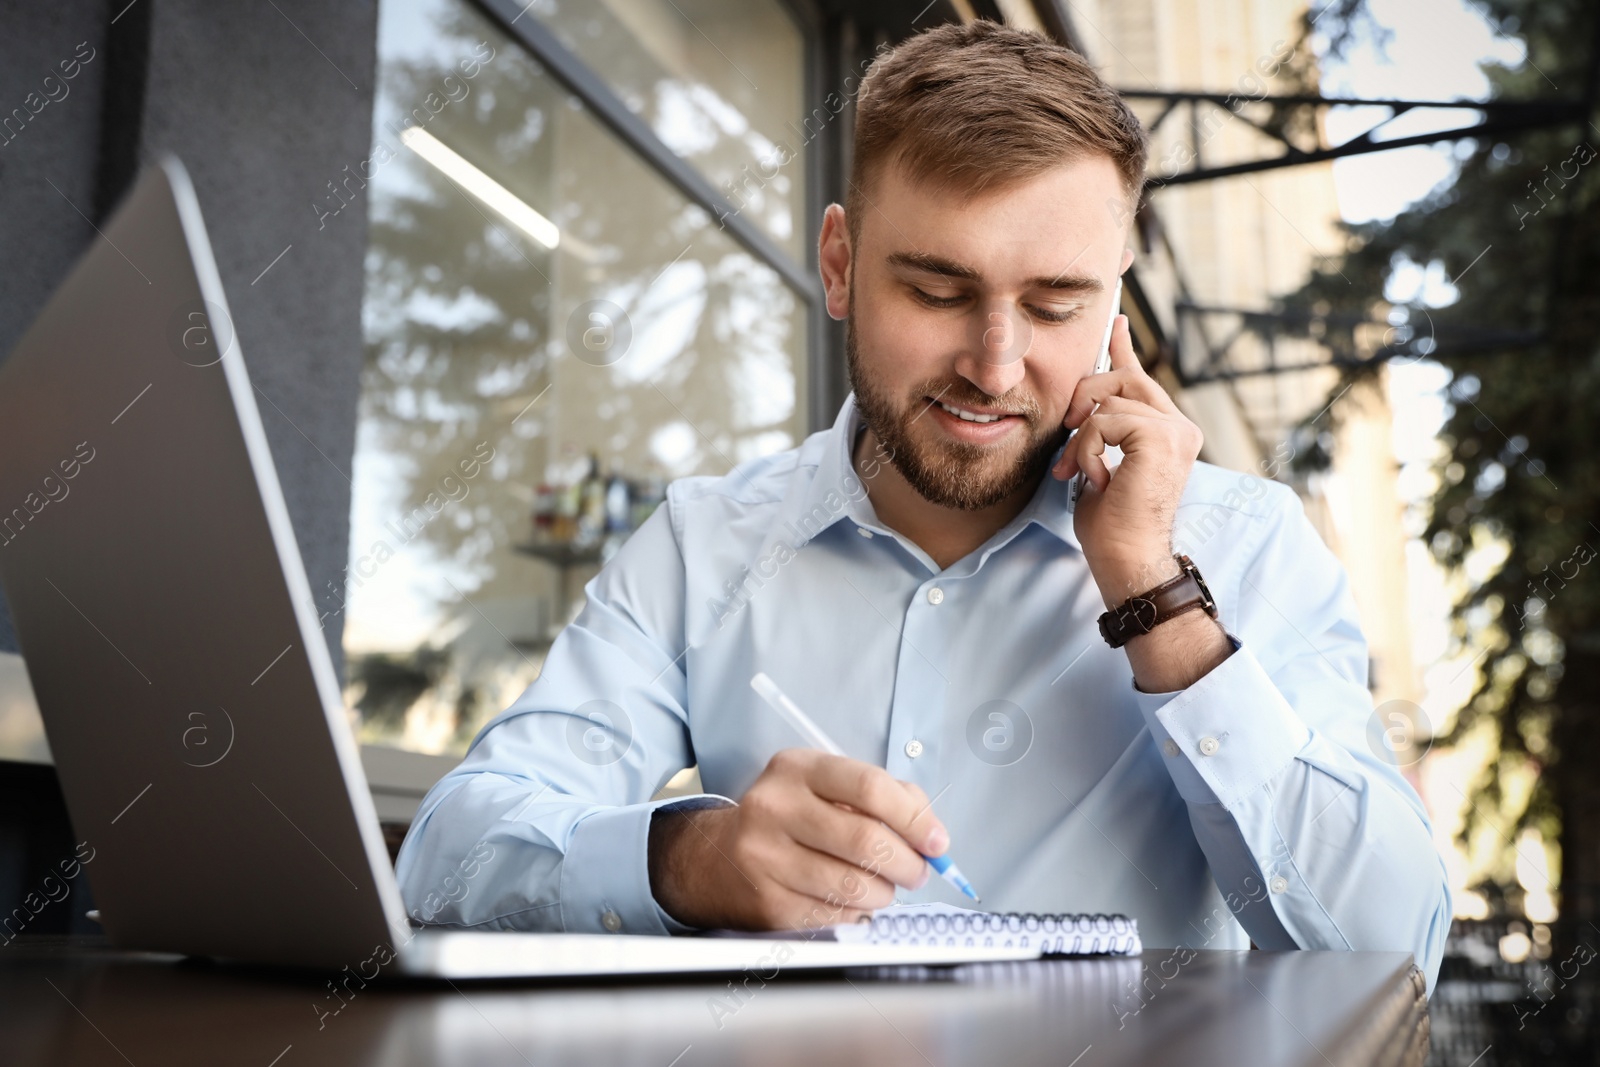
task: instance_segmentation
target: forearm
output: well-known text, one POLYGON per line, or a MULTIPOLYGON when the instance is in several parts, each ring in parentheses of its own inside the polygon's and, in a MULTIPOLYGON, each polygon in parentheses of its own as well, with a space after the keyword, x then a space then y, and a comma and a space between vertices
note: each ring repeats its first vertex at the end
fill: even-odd
POLYGON ((1178 693, 1135 694, 1153 739, 1189 811, 1191 823, 1217 883, 1242 926, 1260 947, 1411 951, 1432 984, 1451 917, 1447 883, 1421 803, 1396 770, 1364 755, 1360 739, 1312 731, 1305 721, 1335 722, 1337 712, 1365 700, 1365 691, 1351 680, 1324 676, 1282 691, 1272 680, 1249 648, 1242 645, 1197 683, 1178 693))
POLYGON ((1158 626, 1146 634, 1134 637, 1124 645, 1136 683, 1141 690, 1153 693, 1177 691, 1190 687, 1226 660, 1233 650, 1222 626, 1201 610, 1191 610, 1158 626))
MULTIPOLYGON (((1192 609, 1153 628, 1147 633, 1133 637, 1123 645, 1139 689, 1147 693, 1173 692, 1189 688, 1228 658, 1233 649, 1221 624, 1202 610, 1192 609)), ((1172 553, 1148 553, 1132 563, 1112 561, 1090 567, 1108 611, 1178 575, 1181 571, 1172 553)))
POLYGON ((652 819, 648 837, 648 875, 652 894, 657 903, 675 920, 689 926, 703 926, 702 917, 695 912, 693 895, 687 889, 698 864, 706 858, 698 840, 706 835, 696 820, 705 816, 690 812, 671 812, 658 815, 652 819))
POLYGON ((653 817, 660 808, 728 804, 724 798, 700 796, 625 805, 602 805, 551 789, 531 779, 482 772, 467 774, 454 787, 426 799, 397 863, 397 873, 409 916, 416 922, 502 929, 666 934, 678 929, 658 908, 650 890, 646 847, 653 817))
POLYGON ((1255 943, 1265 949, 1319 949, 1411 952, 1432 990, 1452 915, 1446 876, 1425 824, 1383 777, 1357 765, 1347 754, 1315 738, 1305 751, 1264 787, 1225 811, 1219 804, 1190 805, 1191 822, 1220 888, 1243 905, 1234 912, 1255 943))
POLYGON ((539 795, 540 812, 523 811, 517 820, 500 820, 498 813, 516 814, 519 806, 532 808, 536 787, 494 774, 471 774, 445 780, 424 800, 397 860, 397 876, 409 918, 419 923, 538 930, 561 930, 560 881, 564 853, 548 836, 551 816, 559 817, 556 798, 539 795))

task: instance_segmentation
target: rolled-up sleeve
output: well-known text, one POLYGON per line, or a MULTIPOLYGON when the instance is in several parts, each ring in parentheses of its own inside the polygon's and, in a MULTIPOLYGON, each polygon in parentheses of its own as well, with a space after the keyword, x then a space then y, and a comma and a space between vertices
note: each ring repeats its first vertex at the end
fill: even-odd
POLYGON ((1231 602, 1218 601, 1234 652, 1185 691, 1133 694, 1188 812, 1219 888, 1254 943, 1265 949, 1410 950, 1433 989, 1452 915, 1447 878, 1421 799, 1372 737, 1372 698, 1366 686, 1368 654, 1344 570, 1306 518, 1297 497, 1285 489, 1264 523, 1252 552, 1241 553, 1242 568, 1226 577, 1231 602))
POLYGON ((709 793, 657 802, 649 800, 671 776, 694 762, 685 706, 683 561, 669 513, 670 501, 657 509, 586 589, 585 609, 553 642, 538 677, 510 708, 482 728, 463 761, 425 796, 397 860, 397 875, 409 915, 420 923, 502 929, 665 934, 684 930, 659 907, 650 893, 647 834, 657 809, 733 803, 709 793))

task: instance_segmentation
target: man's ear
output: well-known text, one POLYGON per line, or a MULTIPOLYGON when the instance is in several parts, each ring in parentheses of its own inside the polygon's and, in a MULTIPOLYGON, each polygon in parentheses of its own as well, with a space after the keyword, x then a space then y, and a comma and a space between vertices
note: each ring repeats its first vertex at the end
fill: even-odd
POLYGON ((850 281, 853 264, 853 253, 845 209, 835 202, 826 208, 819 238, 819 270, 825 291, 825 302, 828 313, 834 320, 844 320, 849 314, 850 281))
POLYGON ((1124 249, 1118 272, 1119 276, 1128 270, 1135 258, 1135 252, 1132 246, 1124 249))

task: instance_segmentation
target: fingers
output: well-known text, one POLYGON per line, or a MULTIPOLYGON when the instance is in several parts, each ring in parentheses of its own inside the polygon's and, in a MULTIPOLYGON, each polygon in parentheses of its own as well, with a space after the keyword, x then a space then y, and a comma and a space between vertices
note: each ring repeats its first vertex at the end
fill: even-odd
POLYGON ((893 902, 897 886, 916 888, 925 884, 930 874, 923 855, 886 821, 890 820, 927 842, 947 845, 945 829, 930 812, 926 795, 913 784, 899 782, 881 768, 843 757, 799 749, 779 752, 739 802, 726 832, 714 843, 716 853, 731 864, 739 877, 722 879, 715 891, 729 893, 720 913, 721 924, 763 929, 810 927, 853 921, 893 902))
POLYGON ((775 930, 818 931, 830 925, 852 923, 871 917, 872 911, 837 893, 826 893, 820 897, 796 891, 778 882, 765 882, 749 915, 740 920, 736 928, 775 930))
MULTIPOLYGON (((785 864, 778 880, 789 889, 813 902, 824 904, 829 915, 846 908, 867 912, 889 906, 895 899, 895 884, 867 869, 815 850, 801 848, 793 863, 785 864)), ((841 921, 830 917, 829 922, 841 921)))
POLYGON ((1069 429, 1113 397, 1126 398, 1165 415, 1180 414, 1179 410, 1168 394, 1141 369, 1136 372, 1122 369, 1082 378, 1075 388, 1063 424, 1069 429))
POLYGON ((1124 447, 1134 432, 1147 425, 1161 421, 1159 416, 1138 413, 1150 411, 1147 406, 1120 398, 1113 398, 1083 424, 1067 444, 1059 461, 1054 469, 1058 477, 1066 478, 1082 470, 1100 491, 1104 491, 1109 484, 1110 472, 1102 457, 1108 445, 1124 447), (1117 410, 1128 407, 1136 410, 1117 410))
POLYGON ((1070 477, 1081 470, 1096 489, 1103 492, 1109 485, 1111 474, 1103 458, 1107 443, 1101 424, 1092 416, 1074 435, 1065 448, 1056 468, 1058 476, 1062 478, 1070 477))
POLYGON ((808 767, 807 780, 813 792, 824 799, 848 805, 863 815, 879 820, 917 851, 929 856, 941 855, 949 846, 948 832, 931 810, 925 793, 913 785, 900 782, 882 768, 847 758, 821 755, 808 767))
POLYGON ((701 879, 701 894, 716 898, 710 902, 711 920, 691 924, 757 929, 815 928, 833 923, 852 921, 894 901, 895 886, 879 874, 876 865, 862 867, 797 841, 796 830, 805 824, 801 813, 809 810, 804 800, 821 807, 834 807, 805 792, 802 781, 791 778, 783 787, 752 788, 739 804, 736 829, 699 856, 693 877, 701 879), (731 870, 722 869, 717 860, 725 861, 731 870), (720 877, 706 878, 709 871, 720 877))
POLYGON ((1100 374, 1091 374, 1080 380, 1069 403, 1064 425, 1070 429, 1109 397, 1120 395, 1147 404, 1161 412, 1176 414, 1179 410, 1168 393, 1145 372, 1133 349, 1126 315, 1119 316, 1113 334, 1110 348, 1111 370, 1100 374))
POLYGON ((795 821, 791 832, 797 842, 852 866, 856 870, 876 877, 892 890, 893 884, 915 889, 925 884, 930 871, 923 856, 897 834, 877 819, 840 808, 835 804, 814 798, 795 821))
POLYGON ((1109 348, 1110 364, 1113 371, 1131 367, 1138 368, 1139 364, 1131 340, 1131 330, 1128 317, 1124 314, 1118 314, 1114 322, 1109 348))
MULTIPOLYGON (((1119 395, 1106 396, 1095 410, 1095 416, 1116 414, 1151 418, 1161 422, 1169 417, 1143 402, 1119 395)), ((1081 426, 1072 436, 1051 471, 1053 477, 1063 480, 1077 473, 1090 445, 1080 440, 1085 437, 1081 426)), ((1102 454, 1107 443, 1121 447, 1123 441, 1118 437, 1109 437, 1109 427, 1103 423, 1097 429, 1100 441, 1091 454, 1096 457, 1102 454)), ((1094 479, 1097 487, 1103 491, 1109 482, 1109 470, 1102 461, 1097 466, 1105 471, 1106 480, 1094 479)), ((1097 463, 1091 457, 1084 469, 1094 471, 1097 463)), ((1070 411, 1065 425, 1071 426, 1077 420, 1070 411)))
POLYGON ((1139 415, 1158 417, 1165 414, 1147 403, 1118 394, 1105 397, 1098 402, 1098 407, 1095 413, 1115 413, 1139 415))

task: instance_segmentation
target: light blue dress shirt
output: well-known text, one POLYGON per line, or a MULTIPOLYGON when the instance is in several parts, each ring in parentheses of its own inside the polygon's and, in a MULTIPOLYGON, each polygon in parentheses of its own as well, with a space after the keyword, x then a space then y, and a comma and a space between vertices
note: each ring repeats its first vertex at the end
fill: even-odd
MULTIPOLYGON (((1212 591, 1235 651, 1187 690, 1147 694, 1136 689, 1126 654, 1105 644, 1095 625, 1104 606, 1074 534, 1067 484, 1047 477, 1027 507, 978 549, 945 569, 878 519, 850 458, 860 421, 851 397, 832 426, 791 451, 744 463, 725 476, 685 478, 591 583, 581 615, 556 638, 537 681, 478 735, 463 762, 427 794, 397 860, 407 908, 417 921, 480 928, 665 934, 684 930, 652 898, 647 869, 648 826, 657 807, 730 803, 752 784, 775 752, 804 743, 750 688, 751 675, 764 670, 850 754, 924 788, 951 834, 951 854, 995 911, 1122 912, 1137 918, 1146 947, 1401 950, 1412 952, 1432 986, 1452 914, 1446 878, 1420 798, 1369 738, 1368 653, 1344 573, 1286 485, 1196 463, 1175 517, 1175 548, 1192 556, 1212 591), (673 774, 697 764, 706 795, 651 802, 673 774)), ((902 899, 963 901, 937 878, 902 899)))

